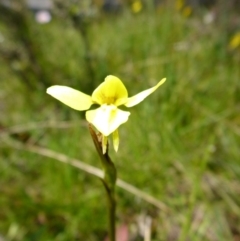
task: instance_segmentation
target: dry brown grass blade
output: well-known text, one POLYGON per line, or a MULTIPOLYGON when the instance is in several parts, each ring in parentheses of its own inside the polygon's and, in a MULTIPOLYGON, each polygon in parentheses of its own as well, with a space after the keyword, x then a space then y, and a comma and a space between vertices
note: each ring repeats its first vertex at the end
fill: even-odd
POLYGON ((41 122, 35 122, 24 124, 22 124, 4 128, 2 128, 1 135, 2 136, 10 135, 11 134, 16 134, 31 131, 31 130, 48 129, 54 128, 55 129, 64 129, 81 125, 83 126, 87 126, 87 122, 83 121, 82 122, 76 121, 58 121, 60 122, 52 121, 43 121, 41 122))

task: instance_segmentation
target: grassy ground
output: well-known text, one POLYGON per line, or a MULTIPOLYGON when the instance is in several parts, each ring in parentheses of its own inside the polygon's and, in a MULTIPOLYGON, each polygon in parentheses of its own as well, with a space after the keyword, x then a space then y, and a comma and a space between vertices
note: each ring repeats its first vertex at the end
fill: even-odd
MULTIPOLYGON (((168 240, 215 241, 233 241, 240 240, 240 145, 239 112, 240 90, 239 49, 229 50, 230 34, 224 20, 217 24, 204 25, 200 16, 186 18, 171 8, 160 9, 158 13, 141 13, 135 16, 127 12, 115 17, 102 18, 90 24, 87 29, 91 53, 87 53, 91 58, 86 63, 86 50, 83 39, 77 30, 67 21, 56 20, 47 25, 32 25, 31 30, 35 35, 35 42, 41 55, 42 66, 50 84, 61 84, 74 87, 90 94, 95 87, 102 82, 106 75, 113 74, 121 78, 132 95, 152 86, 163 77, 167 77, 167 82, 155 93, 139 105, 131 109, 130 120, 120 128, 121 143, 117 154, 111 151, 111 156, 117 167, 119 177, 165 203, 169 209, 167 213, 121 189, 117 189, 118 208, 117 215, 117 225, 127 224, 134 240, 143 240, 137 230, 137 220, 142 216, 149 216, 153 220, 152 241, 168 240)), ((0 234, 11 240, 22 240, 26 241, 103 240, 106 235, 106 206, 102 184, 98 179, 69 165, 15 148, 6 144, 2 138, 0 150, 0 193, 0 234)), ((44 87, 29 89, 20 76, 12 71, 19 62, 15 62, 10 66, 1 58, 0 123, 3 128, 21 125, 28 127, 29 123, 68 121, 76 123, 65 130, 56 127, 28 130, 11 138, 36 144, 81 160, 96 167, 100 167, 100 163, 94 149, 82 113, 71 110, 46 95, 44 87)), ((35 81, 41 82, 40 76, 35 76, 35 81)), ((1 24, 2 33, 8 32, 1 24)))

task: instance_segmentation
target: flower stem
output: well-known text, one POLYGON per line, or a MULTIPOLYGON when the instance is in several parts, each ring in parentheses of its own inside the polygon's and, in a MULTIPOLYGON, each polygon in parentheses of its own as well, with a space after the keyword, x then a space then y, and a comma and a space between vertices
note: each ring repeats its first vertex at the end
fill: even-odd
POLYGON ((104 182, 103 181, 107 195, 108 213, 108 228, 109 240, 111 241, 115 241, 116 237, 115 219, 116 213, 116 203, 114 190, 110 191, 108 187, 106 186, 104 182))
POLYGON ((101 160, 102 165, 104 172, 104 176, 102 180, 103 184, 105 188, 107 197, 108 217, 108 224, 109 240, 111 241, 115 241, 116 239, 116 233, 115 222, 116 210, 115 189, 116 182, 117 176, 117 172, 114 164, 108 154, 108 147, 107 145, 107 150, 105 154, 103 154, 102 149, 102 140, 95 132, 92 128, 92 127, 89 123, 89 128, 94 144, 99 155, 101 160))

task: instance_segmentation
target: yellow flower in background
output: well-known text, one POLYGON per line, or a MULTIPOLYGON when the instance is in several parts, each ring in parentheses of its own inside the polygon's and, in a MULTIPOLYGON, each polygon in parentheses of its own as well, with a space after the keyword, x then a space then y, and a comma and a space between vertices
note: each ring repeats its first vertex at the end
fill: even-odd
POLYGON ((121 110, 118 107, 122 105, 129 107, 135 106, 145 99, 149 95, 154 92, 157 88, 165 82, 165 78, 161 80, 158 84, 153 87, 143 91, 132 97, 128 97, 128 93, 126 88, 120 79, 114 76, 110 75, 105 78, 105 81, 96 88, 93 92, 91 96, 69 87, 65 86, 60 86, 56 85, 48 88, 47 93, 73 109, 81 111, 87 110, 86 114, 86 118, 88 122, 95 126, 95 128, 103 135, 102 144, 103 154, 106 153, 107 145, 107 139, 110 134, 113 134, 113 145, 116 152, 118 150, 119 142, 118 127, 127 121, 130 114, 130 112, 121 110), (88 110, 92 105, 97 104, 101 106, 94 110, 88 110))
POLYGON ((182 9, 182 13, 184 17, 189 17, 192 13, 192 8, 190 6, 186 6, 182 9))
POLYGON ((184 6, 185 2, 184 0, 176 0, 175 5, 176 9, 180 11, 184 6))
POLYGON ((176 0, 175 5, 176 9, 182 13, 184 17, 188 17, 192 14, 193 10, 189 5, 187 5, 185 0, 176 0))
POLYGON ((229 47, 232 49, 236 49, 236 48, 240 47, 240 32, 237 32, 231 39, 229 43, 229 47))
POLYGON ((135 0, 132 4, 132 11, 135 13, 137 13, 141 11, 143 6, 142 7, 142 2, 139 0, 135 0))

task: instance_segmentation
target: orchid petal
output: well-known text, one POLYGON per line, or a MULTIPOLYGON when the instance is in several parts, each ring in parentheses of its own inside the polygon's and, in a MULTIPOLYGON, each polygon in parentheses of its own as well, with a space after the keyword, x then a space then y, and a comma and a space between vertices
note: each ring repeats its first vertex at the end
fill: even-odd
POLYGON ((142 101, 148 96, 152 93, 161 85, 166 81, 166 78, 165 78, 161 80, 157 85, 153 87, 143 91, 127 99, 127 102, 125 104, 126 107, 130 107, 134 106, 138 104, 142 101))
POLYGON ((89 109, 93 103, 91 96, 85 94, 79 91, 69 87, 65 86, 61 86, 55 85, 56 86, 52 86, 47 89, 47 93, 60 101, 66 105, 74 109, 81 111, 89 109))
POLYGON ((104 136, 108 136, 116 130, 119 126, 127 121, 130 114, 130 112, 119 110, 116 106, 112 105, 102 105, 102 106, 95 110, 91 110, 86 112, 86 117, 87 121, 94 125, 100 133, 101 132, 104 136))
POLYGON ((112 104, 116 106, 122 105, 126 102, 128 95, 127 89, 126 88, 120 79, 114 76, 110 75, 105 78, 105 81, 96 88, 92 95, 92 100, 98 104, 100 105, 105 104, 112 104))
POLYGON ((102 149, 104 155, 107 151, 108 137, 103 135, 102 136, 102 149))
POLYGON ((113 139, 113 146, 115 151, 117 152, 118 151, 119 143, 119 136, 118 129, 116 129, 113 133, 112 135, 113 139))

